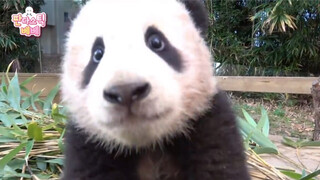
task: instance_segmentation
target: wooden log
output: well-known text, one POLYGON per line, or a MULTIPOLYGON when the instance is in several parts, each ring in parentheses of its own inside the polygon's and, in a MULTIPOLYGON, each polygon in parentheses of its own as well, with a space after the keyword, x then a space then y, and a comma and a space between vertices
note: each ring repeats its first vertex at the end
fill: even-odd
POLYGON ((314 114, 315 127, 313 135, 313 140, 316 141, 320 140, 320 78, 315 81, 314 81, 312 85, 311 92, 313 98, 314 114))
MULTIPOLYGON (((220 88, 226 91, 254 92, 284 93, 301 94, 311 94, 310 87, 313 81, 317 80, 317 77, 259 77, 237 76, 216 76, 217 81, 220 88)), ((53 87, 59 82, 59 78, 60 74, 48 73, 39 73, 27 86, 32 92, 36 92, 42 89, 44 89, 42 96, 46 96, 53 87)), ((19 81, 21 82, 27 78, 32 76, 36 74, 30 73, 19 73, 19 81)), ((8 75, 11 77, 15 74, 11 73, 8 75)))
POLYGON ((243 76, 217 76, 218 83, 221 89, 228 91, 252 92, 260 92, 281 93, 304 94, 311 94, 310 86, 311 86, 313 81, 315 81, 318 77, 265 77, 243 76))

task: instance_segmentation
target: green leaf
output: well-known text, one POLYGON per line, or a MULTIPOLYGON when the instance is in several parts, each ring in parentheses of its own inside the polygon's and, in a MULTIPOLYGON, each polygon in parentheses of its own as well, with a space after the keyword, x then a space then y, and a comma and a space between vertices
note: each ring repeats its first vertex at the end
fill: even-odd
POLYGON ((61 114, 57 114, 53 113, 52 115, 54 120, 58 120, 59 123, 60 121, 60 119, 67 119, 67 116, 61 114))
POLYGON ((24 86, 31 82, 34 78, 36 75, 37 74, 34 75, 30 77, 29 77, 21 83, 20 82, 20 86, 24 86))
POLYGON ((43 139, 43 133, 42 128, 35 122, 33 122, 29 124, 27 129, 27 133, 29 137, 29 138, 33 138, 36 141, 42 141, 43 139))
POLYGON ((0 126, 0 132, 1 136, 4 136, 5 137, 14 139, 16 137, 12 134, 12 130, 8 128, 5 128, 0 126))
POLYGON ((31 175, 26 174, 22 173, 18 173, 10 166, 5 166, 4 170, 4 174, 3 178, 6 178, 6 180, 10 180, 13 179, 11 180, 15 179, 14 180, 20 177, 27 178, 31 178, 31 175))
POLYGON ((24 131, 22 131, 22 130, 16 123, 16 118, 20 116, 20 114, 4 114, 4 116, 8 121, 9 119, 9 121, 13 127, 12 135, 13 134, 18 135, 22 135, 22 136, 24 135, 24 131))
POLYGON ((0 136, 0 143, 6 143, 19 142, 19 140, 15 139, 2 136, 0 136))
POLYGON ((36 108, 35 102, 40 101, 39 97, 43 90, 42 90, 40 91, 39 91, 31 95, 30 98, 31 105, 34 111, 38 111, 37 106, 36 108))
POLYGON ((7 86, 6 81, 4 75, 2 75, 1 83, 1 87, 2 93, 5 93, 2 95, 6 95, 7 93, 7 86))
POLYGON ((256 128, 260 131, 263 132, 263 130, 262 130, 265 125, 267 120, 268 120, 268 118, 267 114, 265 110, 263 112, 263 108, 261 108, 261 117, 258 123, 256 128))
POLYGON ((37 163, 37 167, 43 171, 46 170, 47 166, 47 164, 43 158, 37 158, 36 165, 37 163))
POLYGON ((298 148, 299 147, 297 143, 290 139, 286 137, 283 137, 282 145, 283 144, 294 148, 298 148))
POLYGON ((243 114, 248 123, 254 127, 258 126, 257 125, 257 123, 255 121, 248 113, 245 109, 242 109, 243 114))
POLYGON ((296 172, 284 170, 281 170, 283 171, 279 171, 289 177, 294 179, 295 180, 299 180, 301 178, 301 174, 296 173, 296 172))
POLYGON ((62 133, 61 134, 61 135, 58 141, 58 145, 61 151, 64 152, 65 148, 63 141, 64 133, 65 135, 66 128, 64 128, 62 133))
POLYGON ((31 178, 31 176, 27 174, 21 173, 17 173, 15 170, 8 166, 5 166, 4 169, 4 175, 3 177, 7 179, 11 178, 22 177, 27 178, 31 178))
POLYGON ((30 153, 33 148, 34 144, 34 140, 29 140, 27 143, 26 148, 25 161, 28 161, 30 153))
POLYGON ((45 101, 44 100, 43 110, 46 115, 50 114, 51 106, 54 99, 59 91, 60 85, 60 83, 58 83, 49 93, 45 101))
POLYGON ((278 153, 277 150, 273 149, 274 148, 264 147, 256 147, 253 149, 255 153, 260 154, 277 154, 278 153))
POLYGON ((320 141, 316 141, 300 140, 300 139, 296 141, 294 141, 286 137, 283 137, 283 139, 282 143, 286 145, 291 147, 298 148, 309 146, 319 147, 320 145, 320 141))
POLYGON ((18 76, 16 72, 14 76, 11 80, 9 84, 8 92, 8 96, 7 96, 9 104, 15 109, 18 110, 20 109, 20 99, 21 101, 20 88, 18 78, 18 76))
POLYGON ((14 159, 10 161, 7 165, 8 166, 12 169, 15 170, 22 170, 23 166, 25 163, 25 161, 21 159, 14 159))
POLYGON ((20 116, 21 118, 24 123, 23 122, 23 126, 24 124, 27 129, 27 124, 28 120, 27 119, 23 114, 21 111, 20 116))
POLYGON ((40 174, 36 174, 37 177, 42 180, 51 179, 51 175, 46 174, 42 173, 40 174))
POLYGON ((29 95, 33 95, 31 94, 33 93, 24 86, 21 86, 20 84, 20 89, 24 92, 29 95))
POLYGON ((311 178, 318 176, 320 173, 320 169, 316 171, 312 173, 311 173, 308 175, 300 179, 301 180, 311 180, 311 178))
POLYGON ((261 117, 260 121, 264 121, 264 126, 263 124, 262 130, 263 134, 267 137, 269 136, 270 124, 267 112, 264 107, 261 107, 261 117))
POLYGON ((53 159, 45 161, 45 162, 55 164, 63 165, 63 161, 64 163, 63 159, 59 158, 55 159, 53 159))
POLYGON ((31 96, 30 96, 26 98, 25 99, 21 105, 22 108, 24 109, 28 109, 31 105, 31 96))
POLYGON ((301 174, 303 178, 304 177, 307 175, 307 174, 305 170, 306 169, 303 169, 301 174))
POLYGON ((0 114, 0 120, 3 124, 5 127, 11 127, 12 125, 11 121, 6 117, 9 116, 5 113, 6 114, 0 114))
POLYGON ((237 123, 239 127, 243 132, 247 134, 247 136, 251 135, 251 139, 255 142, 260 146, 262 147, 274 149, 274 151, 278 153, 278 151, 276 145, 270 141, 267 137, 262 134, 262 132, 258 130, 254 127, 251 125, 246 121, 240 118, 237 118, 237 123))
POLYGON ((303 141, 305 142, 301 142, 301 147, 305 147, 310 146, 320 147, 320 141, 303 141))
POLYGON ((19 146, 12 150, 0 160, 0 170, 4 168, 7 163, 11 161, 16 155, 17 154, 26 146, 26 143, 21 143, 19 146))

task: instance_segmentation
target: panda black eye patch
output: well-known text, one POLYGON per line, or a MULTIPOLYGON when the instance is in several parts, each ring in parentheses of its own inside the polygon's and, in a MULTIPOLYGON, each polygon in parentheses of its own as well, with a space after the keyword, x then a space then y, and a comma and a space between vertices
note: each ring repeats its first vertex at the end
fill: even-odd
POLYGON ((161 31, 156 28, 152 26, 150 26, 147 30, 145 34, 145 42, 148 48, 158 55, 159 56, 170 66, 177 72, 181 72, 183 68, 182 61, 177 49, 173 46, 170 43, 161 31))
POLYGON ((93 74, 95 71, 99 63, 103 57, 105 48, 104 43, 102 37, 97 37, 94 43, 93 44, 91 51, 91 57, 89 62, 85 68, 83 72, 83 75, 82 88, 85 88, 89 83, 93 74))

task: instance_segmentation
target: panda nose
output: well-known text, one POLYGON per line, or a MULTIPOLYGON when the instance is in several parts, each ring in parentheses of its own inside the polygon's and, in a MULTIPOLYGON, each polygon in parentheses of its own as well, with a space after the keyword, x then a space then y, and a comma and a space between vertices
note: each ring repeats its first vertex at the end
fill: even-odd
POLYGON ((141 100, 146 97, 147 97, 150 92, 151 88, 150 84, 146 82, 138 82, 136 83, 130 83, 113 86, 103 92, 103 95, 104 99, 111 103, 116 104, 118 104, 126 106, 130 106, 133 102, 141 100))

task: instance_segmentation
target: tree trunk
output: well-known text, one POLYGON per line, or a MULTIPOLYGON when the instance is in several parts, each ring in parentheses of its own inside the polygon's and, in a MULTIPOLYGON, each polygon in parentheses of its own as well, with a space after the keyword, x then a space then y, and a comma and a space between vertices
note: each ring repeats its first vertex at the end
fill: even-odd
POLYGON ((313 99, 314 113, 315 127, 313 136, 313 140, 316 141, 320 140, 320 77, 318 80, 314 81, 312 85, 311 92, 313 99))

